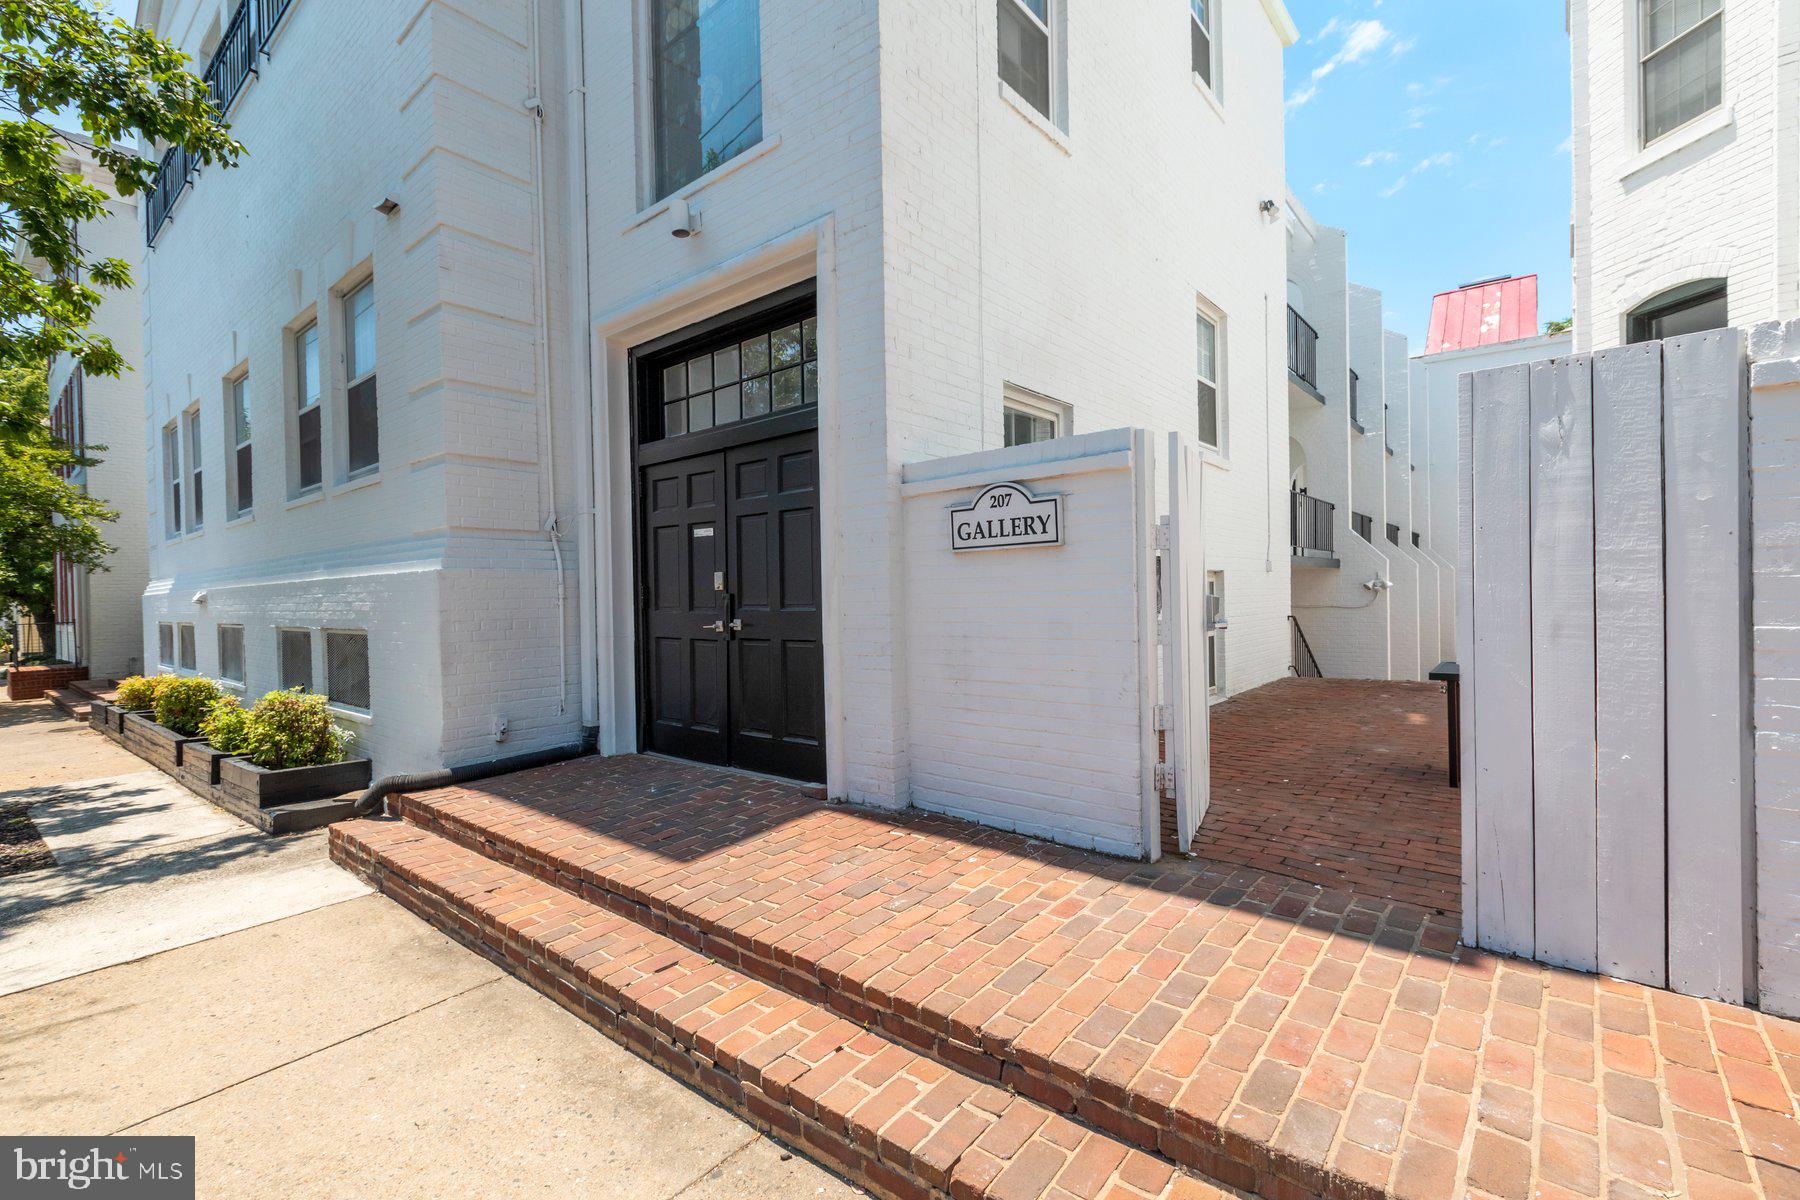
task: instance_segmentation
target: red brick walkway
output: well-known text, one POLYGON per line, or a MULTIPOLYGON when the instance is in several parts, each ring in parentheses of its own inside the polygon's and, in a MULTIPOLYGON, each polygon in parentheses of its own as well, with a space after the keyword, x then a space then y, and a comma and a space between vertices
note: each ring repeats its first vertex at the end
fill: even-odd
POLYGON ((1445 699, 1439 684, 1289 678, 1234 697, 1213 708, 1212 798, 1194 847, 1196 856, 1276 873, 1377 898, 1396 900, 1455 917, 1460 911, 1460 792, 1448 786, 1445 699))
MULTIPOLYGON (((940 1064, 1001 1084, 1126 1142, 1270 1197, 1497 1197, 1501 1200, 1800 1197, 1800 1138, 1793 1119, 1800 1076, 1800 1026, 1749 1011, 1472 951, 1456 944, 1456 921, 1411 905, 1208 862, 1124 863, 918 813, 890 816, 820 803, 790 789, 690 766, 630 758, 581 761, 406 799, 406 818, 447 846, 457 843, 703 952, 718 963, 903 1042, 940 1064)), ((467 867, 439 867, 435 849, 410 868, 445 895, 467 867)), ((382 836, 360 822, 333 832, 373 846, 382 836)))

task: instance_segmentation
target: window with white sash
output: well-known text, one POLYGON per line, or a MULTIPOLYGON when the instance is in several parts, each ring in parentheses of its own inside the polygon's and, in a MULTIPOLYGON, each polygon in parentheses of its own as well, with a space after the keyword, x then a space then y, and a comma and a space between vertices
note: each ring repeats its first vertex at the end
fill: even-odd
POLYGON ((1723 104, 1723 21, 1722 0, 1638 0, 1643 139, 1650 142, 1723 104))

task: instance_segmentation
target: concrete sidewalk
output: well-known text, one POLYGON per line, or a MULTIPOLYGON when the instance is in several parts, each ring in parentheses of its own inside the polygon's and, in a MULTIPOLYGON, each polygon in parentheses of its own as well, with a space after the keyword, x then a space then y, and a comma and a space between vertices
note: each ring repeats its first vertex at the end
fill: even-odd
POLYGON ((0 879, 0 995, 166 950, 367 893, 366 889, 327 863, 323 833, 272 840, 225 813, 41 700, 0 704, 0 803, 29 805, 32 822, 56 859, 55 866, 0 879))
POLYGON ((326 860, 324 834, 266 838, 39 700, 0 706, 0 803, 26 803, 57 865, 0 879, 0 1133, 15 1134, 176 1134, 196 1137, 198 1194, 207 1197, 503 1197, 580 1194, 631 1200, 847 1199, 860 1193, 595 1033, 576 1018, 368 890, 326 860))
POLYGON ((0 1128, 11 1134, 171 1134, 197 1137, 199 1195, 210 1197, 400 1197, 586 1195, 632 1200, 721 1200, 804 1197, 844 1200, 859 1193, 594 1032, 568 1013, 380 897, 367 896, 0 999, 0 1075, 14 1082, 0 1093, 0 1128))

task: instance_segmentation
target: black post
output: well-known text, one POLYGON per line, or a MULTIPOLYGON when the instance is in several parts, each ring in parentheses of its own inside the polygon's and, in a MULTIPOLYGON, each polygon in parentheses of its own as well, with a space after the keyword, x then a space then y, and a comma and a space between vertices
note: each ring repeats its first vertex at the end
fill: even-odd
POLYGON ((1429 674, 1428 679, 1445 683, 1448 709, 1449 784, 1453 787, 1460 787, 1460 667, 1455 661, 1446 660, 1437 665, 1429 674))

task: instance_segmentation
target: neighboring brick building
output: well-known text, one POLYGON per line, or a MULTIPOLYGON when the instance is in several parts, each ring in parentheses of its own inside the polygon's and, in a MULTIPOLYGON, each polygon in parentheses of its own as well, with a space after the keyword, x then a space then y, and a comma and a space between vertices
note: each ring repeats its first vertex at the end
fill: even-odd
POLYGON ((1573 71, 1573 164, 1574 350, 1583 351, 1728 325, 1743 326, 1800 312, 1800 10, 1786 0, 1700 0, 1696 3, 1641 5, 1635 0, 1572 0, 1568 13, 1573 71))
POLYGON ((997 0, 984 20, 944 22, 934 5, 735 0, 706 10, 650 3, 650 30, 625 0, 396 9, 323 0, 247 5, 147 0, 141 19, 216 67, 245 162, 188 176, 174 161, 147 220, 153 580, 144 610, 144 643, 172 669, 227 675, 253 693, 294 681, 329 693, 383 771, 595 739, 610 754, 647 748, 825 781, 833 795, 902 806, 909 798, 906 596, 902 585, 900 467, 907 462, 1128 425, 1194 434, 1213 446, 1205 503, 1208 563, 1230 619, 1216 641, 1219 691, 1237 692, 1288 673, 1283 286, 1282 50, 1296 34, 1277 1, 1111 14, 1102 24, 1074 5, 997 0), (379 404, 368 404, 359 342, 379 348, 379 404), (248 43, 259 71, 240 84, 227 69, 248 43))
MULTIPOLYGON (((90 376, 69 355, 57 355, 47 366, 52 432, 69 444, 94 447, 95 466, 75 469, 70 480, 117 512, 117 519, 100 526, 100 534, 112 548, 103 571, 86 572, 58 559, 54 572, 54 645, 45 645, 60 659, 86 667, 90 678, 117 678, 137 672, 143 663, 139 613, 147 576, 142 407, 142 318, 139 289, 104 289, 90 331, 109 340, 125 361, 125 369, 118 377, 90 376)), ((61 167, 108 192, 104 216, 78 225, 75 233, 85 256, 127 262, 140 285, 143 242, 137 199, 117 197, 112 179, 77 135, 65 135, 69 147, 61 167)))

